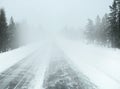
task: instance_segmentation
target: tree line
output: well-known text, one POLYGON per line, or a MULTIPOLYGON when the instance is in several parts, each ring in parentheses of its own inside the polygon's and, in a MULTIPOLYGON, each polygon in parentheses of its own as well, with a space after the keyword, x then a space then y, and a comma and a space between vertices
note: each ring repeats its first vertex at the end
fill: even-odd
POLYGON ((97 16, 95 22, 93 20, 89 19, 88 18, 88 23, 86 27, 87 30, 85 32, 87 38, 89 42, 93 43, 102 44, 107 44, 109 41, 107 34, 108 32, 107 33, 108 27, 109 26, 108 19, 107 20, 108 16, 106 13, 103 18, 99 18, 101 17, 97 16))
POLYGON ((0 9, 0 52, 4 52, 9 50, 17 48, 19 46, 17 41, 18 41, 17 35, 18 37, 17 30, 17 25, 14 21, 13 17, 12 16, 9 23, 7 23, 6 13, 5 15, 5 10, 4 9, 0 9))
POLYGON ((89 42, 96 43, 102 45, 108 45, 108 44, 112 46, 110 47, 119 48, 120 48, 120 0, 114 0, 111 6, 109 6, 110 8, 110 13, 104 15, 103 18, 99 18, 101 17, 97 16, 95 22, 93 20, 89 19, 88 20, 88 25, 87 23, 85 34, 87 39, 89 39, 89 42))

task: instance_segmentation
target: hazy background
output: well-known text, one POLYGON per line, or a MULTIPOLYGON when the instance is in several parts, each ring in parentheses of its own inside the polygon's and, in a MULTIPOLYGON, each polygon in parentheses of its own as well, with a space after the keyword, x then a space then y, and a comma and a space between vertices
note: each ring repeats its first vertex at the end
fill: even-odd
POLYGON ((0 7, 6 8, 5 9, 7 16, 8 20, 12 15, 14 17, 15 21, 19 22, 23 22, 28 24, 35 28, 46 29, 51 31, 51 30, 55 31, 56 30, 63 29, 65 26, 70 27, 79 28, 83 28, 86 23, 88 18, 94 19, 98 14, 101 16, 105 15, 103 14, 109 12, 109 4, 110 6, 113 0, 0 0, 0 7))

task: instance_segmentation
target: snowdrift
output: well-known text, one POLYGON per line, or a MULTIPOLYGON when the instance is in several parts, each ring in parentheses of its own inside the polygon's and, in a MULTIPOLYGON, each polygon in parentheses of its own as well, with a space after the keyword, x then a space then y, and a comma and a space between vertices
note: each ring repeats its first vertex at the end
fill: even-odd
POLYGON ((119 71, 120 65, 120 50, 116 49, 101 47, 96 45, 88 44, 84 44, 86 43, 79 41, 81 40, 74 40, 62 39, 60 37, 58 43, 59 45, 67 56, 68 56, 70 60, 75 66, 75 68, 82 72, 87 76, 89 77, 91 81, 97 85, 99 89, 120 89, 120 69, 119 71))
POLYGON ((0 54, 0 72, 2 72, 16 63, 29 55, 36 49, 31 46, 25 46, 20 48, 19 48, 12 51, 7 52, 3 53, 0 54))

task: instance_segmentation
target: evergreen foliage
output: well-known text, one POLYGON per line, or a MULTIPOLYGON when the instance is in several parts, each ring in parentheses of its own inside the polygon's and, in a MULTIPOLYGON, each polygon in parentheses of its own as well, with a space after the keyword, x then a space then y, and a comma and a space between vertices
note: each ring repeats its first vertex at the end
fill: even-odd
POLYGON ((7 31, 7 25, 5 13, 4 9, 0 9, 0 51, 6 51, 7 49, 6 50, 7 46, 7 42, 8 38, 7 31))
POLYGON ((17 39, 18 41, 17 37, 18 39, 17 32, 17 26, 15 22, 14 21, 13 17, 11 17, 10 22, 8 25, 7 22, 6 17, 4 9, 0 9, 0 52, 4 52, 10 50, 10 49, 14 49, 18 47, 18 44, 17 41, 18 43, 17 39))
POLYGON ((105 14, 105 15, 101 20, 99 16, 97 16, 96 21, 94 25, 93 24, 89 24, 91 23, 89 19, 86 32, 86 36, 90 41, 91 43, 91 39, 92 37, 92 42, 100 44, 105 45, 109 43, 111 46, 111 47, 116 48, 120 48, 120 0, 114 0, 112 5, 110 7, 110 12, 109 14, 105 14))
POLYGON ((102 19, 98 16, 96 17, 95 24, 92 20, 88 19, 88 23, 86 27, 86 33, 85 31, 86 37, 90 43, 96 43, 101 45, 105 45, 109 43, 109 41, 108 37, 109 39, 108 35, 109 37, 108 32, 109 24, 108 20, 108 16, 106 13, 102 19))

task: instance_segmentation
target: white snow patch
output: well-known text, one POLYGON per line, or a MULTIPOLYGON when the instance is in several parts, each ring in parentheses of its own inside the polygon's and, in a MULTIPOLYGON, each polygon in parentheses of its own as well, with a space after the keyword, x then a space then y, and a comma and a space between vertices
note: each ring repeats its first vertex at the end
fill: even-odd
POLYGON ((19 48, 8 52, 2 53, 0 55, 0 72, 2 72, 16 63, 29 55, 36 49, 32 47, 34 46, 29 46, 31 45, 22 47, 19 48))
POLYGON ((79 41, 64 39, 58 38, 58 43, 61 48, 62 48, 65 53, 70 59, 72 62, 76 67, 77 68, 87 76, 89 77, 91 81, 97 85, 99 89, 120 89, 120 69, 119 71, 120 65, 120 50, 109 48, 102 47, 95 45, 88 45, 79 41))

